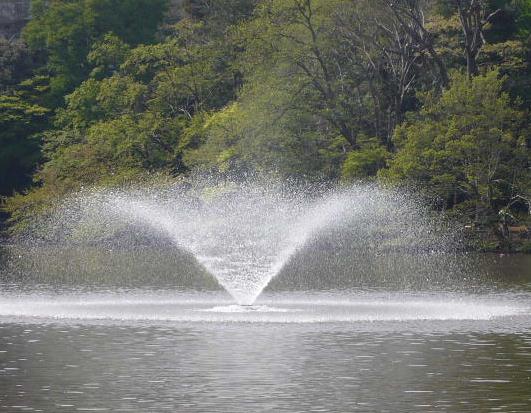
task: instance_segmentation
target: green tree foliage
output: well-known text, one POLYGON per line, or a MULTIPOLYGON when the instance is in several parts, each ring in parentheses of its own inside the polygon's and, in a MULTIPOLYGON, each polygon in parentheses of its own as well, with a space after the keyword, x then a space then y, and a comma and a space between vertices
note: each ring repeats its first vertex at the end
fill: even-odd
POLYGON ((420 183, 440 199, 445 207, 457 205, 478 222, 483 222, 490 215, 494 214, 502 207, 511 203, 516 197, 527 196, 525 192, 529 190, 529 156, 526 114, 513 106, 507 93, 503 92, 504 78, 500 78, 497 71, 491 71, 483 75, 475 77, 470 81, 464 74, 453 74, 451 87, 440 96, 427 95, 421 110, 417 113, 412 113, 408 120, 396 129, 394 138, 399 151, 389 164, 389 169, 381 171, 381 175, 394 181, 409 180, 420 183))
POLYGON ((27 48, 26 44, 16 39, 9 40, 0 36, 0 93, 7 93, 22 81, 31 76, 35 64, 34 57, 27 48))
POLYGON ((387 160, 391 158, 391 153, 375 139, 361 139, 361 146, 360 150, 350 152, 342 166, 342 176, 343 180, 363 179, 368 177, 372 177, 376 176, 379 170, 385 168, 387 160))
POLYGON ((49 111, 42 106, 43 100, 42 96, 48 89, 48 78, 39 76, 24 80, 31 75, 35 65, 34 57, 23 42, 15 40, 0 39, 0 196, 12 195, 16 191, 23 190, 32 184, 32 176, 41 160, 39 132, 48 126, 49 111))
POLYGON ((125 43, 133 46, 154 41, 157 28, 161 22, 167 6, 167 0, 125 0, 121 1, 105 0, 77 0, 73 1, 59 0, 46 1, 34 0, 31 5, 33 18, 24 29, 24 37, 30 48, 43 54, 47 59, 46 69, 52 77, 51 84, 51 92, 56 104, 61 104, 61 97, 83 81, 90 72, 90 66, 87 61, 87 57, 94 43, 102 40, 106 34, 111 32, 125 43))
POLYGON ((515 1, 516 7, 516 26, 517 32, 519 36, 525 39, 529 39, 531 35, 531 0, 519 0, 515 1))
POLYGON ((194 143, 186 138, 191 135, 203 113, 221 108, 234 97, 238 77, 232 67, 233 44, 222 35, 215 37, 207 24, 184 19, 169 29, 166 40, 156 44, 131 47, 114 34, 108 33, 92 44, 86 60, 92 68, 82 83, 71 93, 65 96, 66 107, 57 109, 54 119, 54 127, 43 135, 43 154, 45 162, 34 178, 42 185, 25 197, 18 197, 7 205, 12 209, 33 209, 48 199, 85 185, 110 185, 138 179, 147 173, 180 173, 185 168, 182 162, 182 151, 194 143))
MULTIPOLYGON (((244 58, 244 73, 255 83, 267 83, 273 77, 282 78, 287 89, 294 83, 309 103, 308 108, 314 112, 315 117, 319 118, 340 133, 353 147, 357 147, 356 136, 367 112, 370 108, 366 87, 356 74, 358 66, 349 64, 353 53, 339 50, 335 47, 345 43, 337 43, 334 34, 334 17, 339 10, 350 7, 347 1, 320 1, 300 0, 278 1, 273 0, 261 3, 256 11, 257 17, 245 27, 246 45, 247 52, 244 58)), ((296 90, 291 94, 298 96, 296 90)))
POLYGON ((438 12, 431 17, 427 25, 436 40, 435 44, 438 52, 442 57, 448 69, 460 69, 465 66, 470 74, 474 74, 495 68, 499 70, 501 74, 508 76, 507 87, 513 96, 519 95, 527 108, 531 106, 531 91, 529 57, 531 50, 528 35, 525 35, 525 28, 530 22, 526 15, 526 8, 530 8, 528 0, 494 0, 490 1, 480 0, 437 0, 438 12))
POLYGON ((32 175, 40 158, 39 147, 40 143, 35 133, 41 130, 47 119, 48 110, 38 105, 29 103, 17 96, 0 95, 0 102, 0 190, 0 195, 12 195, 14 191, 23 189, 32 183, 32 175))
POLYGON ((513 212, 527 211, 531 187, 528 174, 529 128, 525 112, 531 107, 530 42, 531 0, 188 0, 32 0, 32 20, 25 29, 22 42, 0 40, 0 117, 1 167, 6 167, 3 194, 22 191, 30 184, 33 171, 34 188, 8 199, 6 206, 14 221, 23 220, 61 195, 85 185, 115 185, 152 176, 177 176, 194 170, 229 174, 249 172, 334 180, 383 179, 392 183, 413 182, 439 199, 440 208, 481 222, 510 217, 513 212))
POLYGON ((130 50, 130 46, 123 42, 119 37, 112 33, 107 33, 101 41, 95 42, 92 46, 91 50, 87 56, 87 61, 93 68, 90 74, 91 78, 101 79, 112 75, 118 72, 120 65, 125 61, 129 54, 130 50))
POLYGON ((203 132, 203 147, 187 152, 185 157, 193 167, 216 168, 216 162, 220 160, 219 169, 227 168, 227 156, 236 169, 272 170, 281 174, 296 174, 303 170, 306 175, 338 177, 347 152, 360 147, 357 136, 370 135, 377 136, 385 146, 391 145, 390 138, 395 123, 400 119, 409 99, 415 98, 413 86, 428 62, 427 55, 416 52, 413 45, 401 44, 395 37, 404 33, 396 19, 386 6, 377 4, 369 13, 365 2, 305 0, 271 1, 259 3, 252 19, 240 24, 233 32, 243 51, 237 61, 245 82, 235 105, 210 118, 208 130, 203 132), (362 25, 370 19, 374 25, 362 25))

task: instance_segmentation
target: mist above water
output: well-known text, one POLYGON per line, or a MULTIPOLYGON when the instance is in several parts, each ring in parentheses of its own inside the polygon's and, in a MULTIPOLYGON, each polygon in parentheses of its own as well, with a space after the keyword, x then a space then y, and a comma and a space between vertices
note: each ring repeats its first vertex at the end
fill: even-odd
POLYGON ((431 214, 418 198, 408 192, 381 188, 375 185, 355 185, 339 188, 253 181, 243 183, 199 180, 191 184, 179 184, 145 188, 83 191, 65 200, 45 219, 37 220, 23 241, 35 244, 98 246, 127 248, 143 242, 164 241, 180 251, 191 255, 239 304, 251 305, 276 275, 285 270, 297 275, 300 286, 305 284, 301 270, 308 263, 321 268, 318 282, 326 283, 342 265, 356 272, 354 266, 378 268, 387 265, 387 271, 412 261, 421 266, 427 275, 435 272, 429 262, 446 262, 451 272, 451 254, 455 249, 456 236, 443 221, 431 214))

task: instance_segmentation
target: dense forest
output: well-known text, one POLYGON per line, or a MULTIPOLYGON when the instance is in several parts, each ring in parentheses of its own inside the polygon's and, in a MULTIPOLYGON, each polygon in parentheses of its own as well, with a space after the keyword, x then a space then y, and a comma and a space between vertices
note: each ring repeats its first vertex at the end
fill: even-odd
POLYGON ((18 39, 0 39, 0 192, 6 227, 14 231, 57 199, 81 187, 119 185, 147 180, 183 178, 196 171, 220 175, 261 174, 345 183, 361 180, 377 180, 383 185, 412 185, 425 193, 437 208, 479 237, 482 249, 531 250, 526 236, 531 200, 529 111, 531 107, 531 0, 188 0, 32 0, 32 18, 18 39))

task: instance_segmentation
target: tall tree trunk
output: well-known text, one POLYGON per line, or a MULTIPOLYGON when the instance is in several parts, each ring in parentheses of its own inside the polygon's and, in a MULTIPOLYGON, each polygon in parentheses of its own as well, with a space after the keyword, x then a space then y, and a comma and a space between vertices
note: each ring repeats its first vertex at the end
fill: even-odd
POLYGON ((477 60, 475 56, 470 50, 466 50, 467 73, 469 77, 470 78, 479 74, 479 69, 477 64, 477 60))
POLYGON ((484 44, 485 44, 484 29, 486 25, 501 9, 498 9, 489 14, 488 9, 489 4, 487 0, 452 0, 454 1, 462 28, 464 40, 464 49, 467 65, 467 73, 470 78, 479 74, 477 59, 484 44))
POLYGON ((404 1, 384 0, 384 2, 394 14, 398 22, 401 26, 403 30, 407 32, 419 49, 427 52, 436 68, 439 76, 439 81, 442 88, 446 88, 449 83, 449 78, 446 66, 435 49, 433 34, 425 27, 423 4, 418 0, 404 1))

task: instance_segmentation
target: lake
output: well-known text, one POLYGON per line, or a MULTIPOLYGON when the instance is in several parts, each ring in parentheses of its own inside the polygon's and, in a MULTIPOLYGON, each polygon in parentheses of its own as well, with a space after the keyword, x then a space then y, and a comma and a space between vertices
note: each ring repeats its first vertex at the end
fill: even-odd
MULTIPOLYGON (((461 283, 457 289, 447 283, 435 289, 390 286, 376 282, 349 280, 305 285, 297 290, 298 279, 282 273, 252 308, 238 306, 206 278, 190 281, 193 277, 151 277, 149 285, 130 271, 127 284, 124 280, 125 269, 118 264, 133 261, 146 272, 150 261, 140 253, 128 259, 117 257, 103 285, 104 273, 93 283, 86 271, 81 279, 63 274, 56 267, 46 275, 34 262, 19 273, 5 265, 0 303, 0 410, 8 412, 31 411, 58 412, 92 411, 275 412, 415 411, 426 412, 531 411, 531 257, 486 255, 473 259, 483 277, 461 283)), ((170 257, 155 259, 159 269, 173 266, 170 257)))

